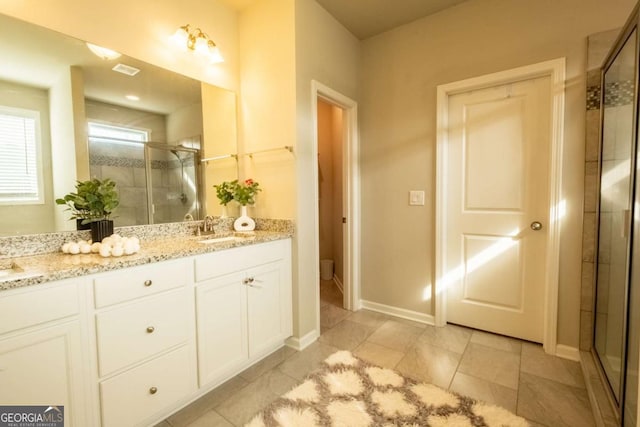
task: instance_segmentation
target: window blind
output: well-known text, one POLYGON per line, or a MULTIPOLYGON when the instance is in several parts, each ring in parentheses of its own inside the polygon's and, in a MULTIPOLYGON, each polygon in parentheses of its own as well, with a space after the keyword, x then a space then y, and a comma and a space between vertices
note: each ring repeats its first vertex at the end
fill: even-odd
POLYGON ((88 122, 88 135, 91 142, 96 142, 119 143, 125 144, 130 143, 145 143, 148 139, 148 132, 146 131, 137 129, 91 122, 88 122))
POLYGON ((38 169, 38 136, 36 132, 39 127, 37 121, 39 117, 38 113, 34 111, 12 109, 8 111, 4 108, 0 110, 0 202, 27 202, 42 201, 42 191, 39 177, 41 173, 38 169))

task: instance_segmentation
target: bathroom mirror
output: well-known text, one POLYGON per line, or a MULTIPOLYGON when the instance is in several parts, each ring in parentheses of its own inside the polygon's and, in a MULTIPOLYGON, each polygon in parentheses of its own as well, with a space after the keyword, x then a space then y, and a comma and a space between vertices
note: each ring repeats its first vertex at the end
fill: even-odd
POLYGON ((0 14, 0 117, 29 117, 34 126, 33 147, 23 169, 31 171, 27 178, 14 173, 11 162, 0 160, 0 177, 20 176, 19 183, 29 182, 37 196, 21 199, 0 185, 0 236, 74 230, 76 224, 55 200, 74 190, 76 180, 112 178, 117 184, 122 204, 115 213, 115 226, 181 221, 187 213, 196 218, 220 213, 213 185, 237 177, 237 163, 231 155, 236 153, 236 97, 234 93, 123 55, 113 59, 101 58, 83 41, 0 14), (199 161, 208 158, 216 158, 208 162, 199 161))

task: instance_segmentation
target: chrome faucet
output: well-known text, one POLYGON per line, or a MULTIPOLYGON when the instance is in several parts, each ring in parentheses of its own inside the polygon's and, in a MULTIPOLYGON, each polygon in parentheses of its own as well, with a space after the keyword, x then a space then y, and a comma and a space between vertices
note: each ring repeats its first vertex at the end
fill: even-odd
POLYGON ((206 215, 204 219, 202 233, 205 234, 215 234, 215 230, 214 227, 217 223, 214 219, 214 217, 210 215, 206 215))

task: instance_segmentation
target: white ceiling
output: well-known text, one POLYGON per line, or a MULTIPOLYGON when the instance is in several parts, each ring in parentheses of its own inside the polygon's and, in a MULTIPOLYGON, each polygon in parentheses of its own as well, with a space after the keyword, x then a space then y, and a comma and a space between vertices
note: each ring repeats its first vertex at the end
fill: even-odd
POLYGON ((0 80, 4 80, 47 89, 73 66, 82 67, 85 97, 140 110, 163 114, 168 114, 184 107, 200 101, 200 83, 185 76, 162 69, 129 57, 123 56, 113 61, 104 61, 90 52, 84 42, 48 29, 18 20, 4 15, 0 15, 0 57, 4 59, 0 68, 0 80), (118 62, 140 69, 140 73, 133 77, 129 77, 111 70, 118 62), (139 101, 129 101, 124 96, 128 94, 134 94, 140 97, 139 101))
MULTIPOLYGON (((360 40, 365 39, 392 29, 396 27, 436 13, 468 0, 340 0, 315 0, 360 40)), ((239 11, 260 0, 222 0, 222 2, 239 11)))

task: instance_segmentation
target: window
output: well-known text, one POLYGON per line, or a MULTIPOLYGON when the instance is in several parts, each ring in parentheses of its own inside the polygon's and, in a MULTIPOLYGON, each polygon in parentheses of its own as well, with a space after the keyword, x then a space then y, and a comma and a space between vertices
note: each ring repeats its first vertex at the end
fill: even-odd
POLYGON ((44 204, 43 185, 40 146, 40 115, 38 111, 29 110, 0 106, 0 204, 44 204))
POLYGON ((148 139, 148 131, 112 125, 103 124, 92 122, 88 122, 88 134, 90 142, 102 142, 128 144, 132 144, 145 143, 148 139))

